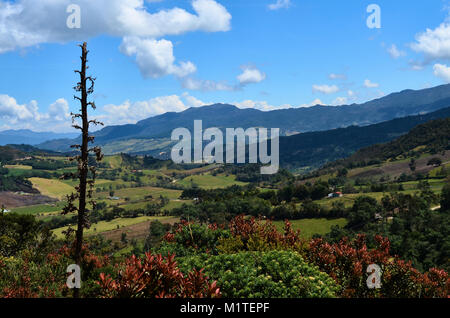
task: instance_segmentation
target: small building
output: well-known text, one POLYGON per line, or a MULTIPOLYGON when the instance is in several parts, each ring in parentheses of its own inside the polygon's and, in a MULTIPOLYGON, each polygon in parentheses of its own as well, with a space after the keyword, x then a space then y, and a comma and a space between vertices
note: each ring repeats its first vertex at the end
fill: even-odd
POLYGON ((328 196, 328 198, 336 198, 341 197, 343 196, 342 192, 332 192, 334 193, 329 193, 328 196))

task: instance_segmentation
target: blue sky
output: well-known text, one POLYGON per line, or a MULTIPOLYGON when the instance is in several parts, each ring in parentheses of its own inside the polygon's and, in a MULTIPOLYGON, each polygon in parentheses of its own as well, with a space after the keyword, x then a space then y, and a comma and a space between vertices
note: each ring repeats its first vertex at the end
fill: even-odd
POLYGON ((0 1, 0 130, 26 128, 38 131, 71 131, 68 113, 77 109, 72 88, 78 80, 73 70, 79 67, 79 49, 75 44, 87 39, 91 53, 89 59, 90 71, 98 78, 94 98, 99 108, 91 114, 109 124, 130 123, 168 111, 181 111, 189 107, 221 102, 265 110, 309 106, 319 103, 333 107, 343 104, 359 103, 404 89, 420 89, 450 82, 450 45, 449 2, 441 0, 416 1, 396 0, 347 0, 343 1, 321 0, 145 0, 24 0, 0 1), (369 29, 365 23, 369 15, 365 9, 374 2, 381 8, 381 29, 369 29), (66 7, 72 3, 81 7, 81 29, 68 29, 66 7))

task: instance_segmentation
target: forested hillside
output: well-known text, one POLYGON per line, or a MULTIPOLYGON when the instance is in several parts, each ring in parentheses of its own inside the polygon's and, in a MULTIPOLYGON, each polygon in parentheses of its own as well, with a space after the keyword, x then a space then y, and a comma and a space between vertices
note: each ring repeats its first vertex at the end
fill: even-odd
MULTIPOLYGON (((316 168, 325 163, 334 161, 348 156, 359 149, 368 146, 393 140, 407 133, 416 126, 434 119, 450 117, 450 107, 425 115, 411 116, 397 119, 373 125, 361 127, 354 126, 350 127, 320 132, 305 133, 287 137, 280 138, 280 159, 282 166, 290 168, 306 167, 311 166, 316 168)), ((427 136, 419 139, 413 138, 416 143, 420 141, 420 145, 425 144, 427 136)), ((445 135, 448 131, 448 128, 439 132, 436 128, 436 133, 445 135)), ((402 144, 410 138, 405 136, 405 139, 401 139, 397 144, 402 144)), ((434 124, 431 124, 422 129, 432 128, 434 124)), ((398 148, 398 150, 405 149, 408 145, 398 148)), ((420 135, 420 131, 414 134, 420 135)))

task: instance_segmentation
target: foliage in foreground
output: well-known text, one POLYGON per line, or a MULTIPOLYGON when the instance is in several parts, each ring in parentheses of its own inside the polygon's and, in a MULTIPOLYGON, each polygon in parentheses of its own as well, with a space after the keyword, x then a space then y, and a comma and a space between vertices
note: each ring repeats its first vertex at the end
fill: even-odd
POLYGON ((187 270, 203 268, 206 275, 216 280, 224 297, 257 298, 265 297, 270 298, 328 298, 336 296, 337 284, 327 274, 320 272, 318 268, 305 262, 301 255, 293 251, 280 251, 274 250, 266 252, 242 252, 235 254, 226 254, 211 256, 204 254, 184 258, 181 262, 181 267, 187 270))
MULTIPOLYGON (((329 243, 322 239, 314 239, 308 242, 301 238, 299 232, 294 232, 287 221, 283 233, 278 232, 272 222, 240 216, 232 220, 228 229, 212 225, 202 225, 183 222, 165 235, 161 243, 141 257, 133 256, 120 260, 94 254, 86 245, 82 254, 82 287, 80 295, 84 297, 268 297, 446 297, 450 294, 450 279, 444 270, 433 268, 426 273, 422 273, 394 255, 390 255, 390 241, 377 235, 374 240, 378 243, 373 248, 369 248, 363 235, 353 239, 343 239, 336 243, 329 243), (378 264, 382 270, 381 289, 368 289, 366 283, 368 277, 367 268, 369 264, 378 264)), ((66 297, 71 294, 65 285, 67 275, 64 269, 73 262, 73 249, 65 246, 56 252, 48 254, 43 260, 35 257, 27 249, 8 257, 0 257, 0 297, 66 297)))

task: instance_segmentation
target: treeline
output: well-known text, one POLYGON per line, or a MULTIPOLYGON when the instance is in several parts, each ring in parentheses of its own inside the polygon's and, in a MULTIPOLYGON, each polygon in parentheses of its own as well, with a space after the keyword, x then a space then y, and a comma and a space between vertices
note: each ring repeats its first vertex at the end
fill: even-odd
POLYGON ((35 189, 33 189, 32 183, 23 176, 13 176, 8 175, 8 169, 4 168, 0 168, 0 191, 9 191, 16 192, 20 191, 28 193, 40 193, 35 189))
POLYGON ((70 162, 69 160, 63 161, 65 160, 45 159, 37 159, 33 158, 31 159, 26 159, 21 161, 21 164, 29 166, 36 170, 50 170, 52 171, 65 168, 72 168, 76 167, 76 163, 74 162, 70 162))
POLYGON ((235 164, 227 164, 222 166, 213 173, 213 175, 223 173, 235 175, 237 181, 247 182, 254 183, 259 183, 264 182, 270 184, 274 184, 285 181, 293 180, 293 176, 288 170, 281 168, 277 173, 273 174, 266 175, 262 174, 260 170, 262 166, 261 164, 241 164, 243 165, 235 164))
POLYGON ((261 190, 253 185, 243 186, 239 186, 235 185, 224 189, 216 189, 208 190, 196 188, 191 189, 187 189, 182 192, 181 198, 194 200, 195 205, 190 205, 184 204, 182 207, 174 209, 171 213, 187 220, 196 220, 206 223, 225 223, 238 215, 244 214, 259 217, 264 217, 276 220, 331 217, 332 218, 345 216, 343 206, 338 205, 329 210, 311 201, 325 198, 331 190, 326 182, 322 183, 310 184, 287 185, 278 190, 261 190), (296 203, 301 203, 298 208, 296 203))

